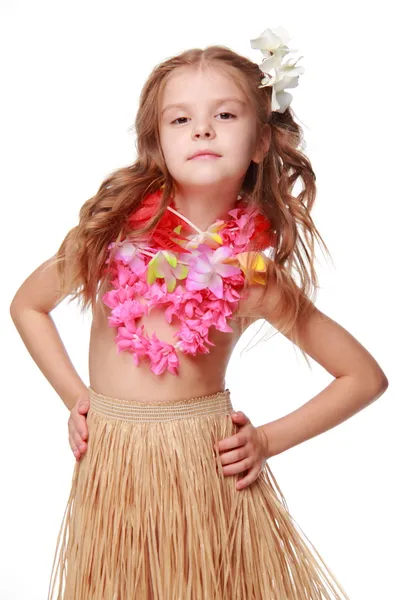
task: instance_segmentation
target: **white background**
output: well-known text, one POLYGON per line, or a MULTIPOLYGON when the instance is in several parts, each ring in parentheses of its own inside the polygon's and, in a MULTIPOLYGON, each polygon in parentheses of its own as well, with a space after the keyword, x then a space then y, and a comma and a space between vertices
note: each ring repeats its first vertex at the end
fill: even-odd
MULTIPOLYGON (((391 600, 399 597, 398 436, 399 427, 398 275, 399 212, 398 207, 398 53, 394 13, 388 3, 337 2, 231 3, 209 1, 191 3, 174 0, 170 3, 23 1, 1 1, 1 70, 1 250, 3 269, 0 300, 2 433, 1 437, 2 483, 0 518, 0 600, 43 600, 46 596, 55 543, 68 495, 75 460, 68 442, 68 411, 29 356, 9 316, 9 305, 19 285, 35 268, 55 252, 68 230, 77 223, 79 209, 112 170, 135 161, 134 137, 131 132, 141 87, 154 65, 187 48, 222 43, 260 63, 261 53, 250 48, 250 41, 268 27, 284 26, 291 36, 290 48, 299 49, 291 58, 301 56, 306 71, 293 91, 293 108, 305 131, 307 150, 317 176, 318 194, 313 217, 334 258, 334 268, 321 257, 317 269, 321 286, 316 306, 350 331, 375 357, 389 378, 389 388, 377 402, 343 424, 270 460, 270 465, 286 497, 292 514, 343 584, 352 600, 391 600)), ((240 350, 260 325, 259 321, 239 342, 229 366, 227 381, 235 408, 243 411, 258 425, 289 413, 327 386, 333 378, 314 361, 312 371, 281 334, 240 356, 240 350)), ((71 358, 82 378, 88 383, 87 362, 89 318, 81 316, 76 305, 65 302, 52 313, 71 358)))

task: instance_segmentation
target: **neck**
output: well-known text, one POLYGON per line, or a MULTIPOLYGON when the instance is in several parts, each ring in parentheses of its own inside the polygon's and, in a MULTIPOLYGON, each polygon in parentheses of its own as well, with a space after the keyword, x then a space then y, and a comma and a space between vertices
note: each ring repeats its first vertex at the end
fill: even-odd
POLYGON ((195 188, 189 189, 187 188, 177 187, 173 198, 173 202, 172 206, 181 214, 203 231, 207 230, 209 226, 219 219, 225 220, 230 219, 229 211, 235 208, 240 190, 240 185, 235 185, 229 192, 224 186, 224 191, 212 189, 205 190, 203 185, 201 189, 195 188))

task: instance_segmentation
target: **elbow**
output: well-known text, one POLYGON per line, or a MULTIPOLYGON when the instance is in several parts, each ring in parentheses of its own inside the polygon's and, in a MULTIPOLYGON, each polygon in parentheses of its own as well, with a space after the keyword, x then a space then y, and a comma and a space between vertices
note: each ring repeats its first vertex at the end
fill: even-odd
POLYGON ((15 297, 11 303, 9 309, 10 315, 15 325, 18 322, 21 316, 29 307, 25 304, 22 303, 15 297))
POLYGON ((9 309, 11 318, 15 326, 16 325, 18 324, 19 318, 23 311, 22 308, 17 302, 13 301, 12 303, 11 301, 10 307, 9 309))
POLYGON ((389 385, 389 382, 387 377, 383 370, 379 367, 375 373, 373 377, 375 385, 379 392, 383 393, 384 392, 385 392, 389 385))
POLYGON ((380 388, 382 392, 382 393, 386 391, 389 385, 389 383, 388 379, 384 373, 382 373, 382 375, 380 379, 380 388))
POLYGON ((387 376, 378 363, 374 360, 374 364, 370 365, 360 374, 360 378, 372 391, 376 393, 377 397, 381 395, 388 389, 389 383, 387 376))
POLYGON ((377 399, 386 391, 389 385, 388 379, 383 371, 378 372, 380 373, 375 374, 371 380, 370 385, 372 390, 374 394, 374 398, 377 399))
POLYGON ((387 377, 383 371, 380 369, 369 369, 357 374, 354 379, 358 381, 358 385, 368 399, 368 404, 373 402, 382 396, 389 386, 389 382, 387 377))
POLYGON ((19 310, 18 309, 17 304, 15 301, 15 299, 14 298, 10 305, 9 309, 10 313, 10 315, 14 323, 15 323, 19 310))

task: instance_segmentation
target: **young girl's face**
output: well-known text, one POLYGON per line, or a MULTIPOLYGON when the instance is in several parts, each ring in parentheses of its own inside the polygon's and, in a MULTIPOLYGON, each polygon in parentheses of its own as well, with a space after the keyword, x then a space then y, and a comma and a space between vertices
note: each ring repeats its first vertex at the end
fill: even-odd
POLYGON ((256 151, 256 117, 248 99, 237 85, 230 77, 211 67, 201 71, 196 71, 187 67, 179 67, 170 75, 161 98, 160 111, 160 139, 166 165, 173 179, 181 186, 202 186, 219 185, 224 182, 229 183, 230 189, 236 182, 239 189, 252 159, 258 162, 256 151), (218 157, 190 158, 198 150, 209 150, 218 154, 218 157))

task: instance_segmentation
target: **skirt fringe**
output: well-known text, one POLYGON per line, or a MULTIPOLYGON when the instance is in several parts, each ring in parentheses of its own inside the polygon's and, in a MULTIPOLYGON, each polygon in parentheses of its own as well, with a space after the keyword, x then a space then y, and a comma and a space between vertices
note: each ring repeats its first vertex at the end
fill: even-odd
POLYGON ((247 488, 236 490, 236 482, 246 475, 224 476, 219 456, 214 453, 213 444, 239 431, 229 415, 233 411, 229 389, 207 396, 164 403, 119 400, 102 395, 89 388, 91 403, 87 414, 88 450, 75 465, 70 493, 57 540, 48 596, 49 600, 349 600, 345 592, 318 552, 290 514, 286 501, 267 462, 256 481, 247 488))

